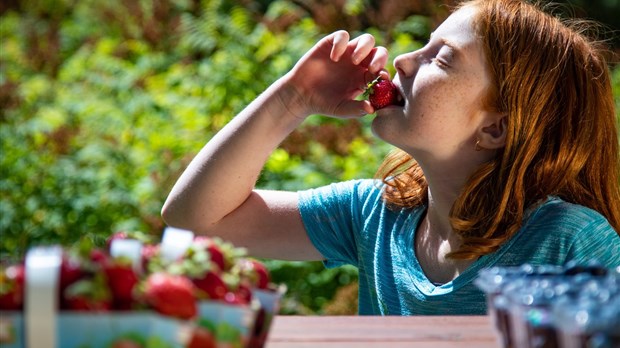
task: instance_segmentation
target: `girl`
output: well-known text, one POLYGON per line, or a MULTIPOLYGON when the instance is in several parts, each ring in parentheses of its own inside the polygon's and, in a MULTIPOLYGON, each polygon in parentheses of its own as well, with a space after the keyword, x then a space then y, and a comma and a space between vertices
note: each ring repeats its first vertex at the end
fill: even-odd
POLYGON ((387 79, 388 52, 368 34, 350 40, 348 33, 340 30, 322 39, 286 74, 264 92, 205 145, 176 183, 161 212, 167 224, 224 238, 260 257, 299 260, 323 260, 328 267, 351 263, 359 268, 359 314, 484 314, 485 297, 472 283, 480 269, 496 265, 511 266, 525 263, 562 265, 570 260, 596 259, 608 267, 620 265, 620 206, 618 137, 609 74, 601 51, 583 35, 534 6, 519 0, 477 0, 464 3, 436 29, 425 48, 396 57, 394 82, 405 105, 394 105, 375 111, 369 102, 356 100, 366 82, 379 75, 387 79), (337 117, 358 117, 375 112, 372 133, 400 149, 386 159, 379 172, 380 180, 356 180, 300 192, 259 191, 253 187, 268 156, 307 116, 317 113, 337 117))

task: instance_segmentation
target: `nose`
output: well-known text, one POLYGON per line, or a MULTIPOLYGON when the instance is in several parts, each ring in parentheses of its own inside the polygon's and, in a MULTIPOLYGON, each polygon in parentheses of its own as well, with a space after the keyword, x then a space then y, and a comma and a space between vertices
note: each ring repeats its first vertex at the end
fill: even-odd
POLYGON ((414 76, 419 66, 420 52, 418 51, 407 52, 396 57, 393 64, 398 73, 403 76, 408 78, 414 76))

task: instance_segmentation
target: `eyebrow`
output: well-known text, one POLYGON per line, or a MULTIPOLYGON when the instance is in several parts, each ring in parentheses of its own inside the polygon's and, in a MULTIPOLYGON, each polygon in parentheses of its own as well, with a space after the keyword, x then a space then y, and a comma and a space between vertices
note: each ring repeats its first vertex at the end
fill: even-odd
MULTIPOLYGON (((451 40, 443 38, 441 40, 442 44, 447 46, 453 50, 456 56, 457 55, 461 55, 462 49, 462 48, 451 40)), ((435 32, 432 32, 429 37, 429 43, 433 38, 433 36, 435 32)))
POLYGON ((444 39, 443 41, 444 45, 448 46, 453 49, 458 53, 462 51, 461 47, 460 47, 452 41, 447 39, 444 39))

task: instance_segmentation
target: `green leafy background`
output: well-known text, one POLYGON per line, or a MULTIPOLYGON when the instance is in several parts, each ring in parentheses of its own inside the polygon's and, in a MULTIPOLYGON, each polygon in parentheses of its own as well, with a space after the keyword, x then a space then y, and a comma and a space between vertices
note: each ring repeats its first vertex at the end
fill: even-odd
MULTIPOLYGON (((69 245, 84 237, 100 245, 114 231, 131 230, 159 236, 165 227, 160 215, 161 206, 177 177, 206 141, 275 79, 284 74, 317 39, 334 30, 344 28, 355 34, 371 31, 392 56, 421 47, 431 31, 447 14, 449 1, 345 0, 336 1, 228 0, 27 0, 3 2, 0 6, 0 233, 0 253, 3 259, 19 258, 31 245, 55 243, 69 245)), ((312 116, 272 154, 257 184, 262 188, 298 190, 347 179, 371 177, 390 147, 369 135, 369 117, 356 121, 345 121, 312 116)), ((265 260, 276 281, 289 285, 281 313, 310 314, 354 314, 357 271, 352 266, 326 270, 320 262, 289 262, 265 260)), ((592 8, 577 1, 578 14, 598 14, 598 19, 611 23, 620 1, 608 0, 592 8)), ((620 68, 613 69, 615 96, 620 95, 620 68)), ((620 96, 615 105, 620 109, 620 96)))

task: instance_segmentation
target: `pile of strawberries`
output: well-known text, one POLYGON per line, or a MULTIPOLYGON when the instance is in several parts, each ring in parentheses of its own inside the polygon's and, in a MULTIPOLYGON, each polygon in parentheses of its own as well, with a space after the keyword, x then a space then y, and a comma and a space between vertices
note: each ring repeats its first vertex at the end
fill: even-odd
MULTIPOLYGON (((85 311, 114 311, 152 309, 164 315, 182 319, 191 319, 197 316, 197 302, 201 300, 215 300, 237 305, 249 304, 252 299, 252 288, 265 289, 270 285, 270 276, 265 266, 259 261, 245 257, 244 251, 216 238, 196 236, 182 256, 175 260, 168 261, 161 257, 160 244, 142 244, 140 266, 128 258, 121 256, 115 257, 109 252, 112 240, 132 238, 127 233, 119 232, 109 238, 107 248, 96 248, 86 242, 63 250, 58 292, 60 310, 85 311)), ((0 310, 22 310, 24 305, 25 267, 23 262, 0 265, 0 310)))

